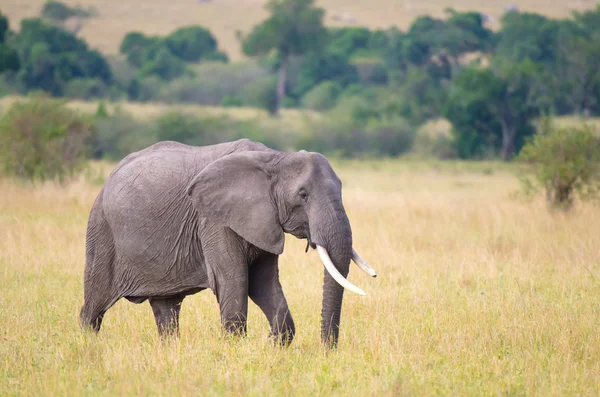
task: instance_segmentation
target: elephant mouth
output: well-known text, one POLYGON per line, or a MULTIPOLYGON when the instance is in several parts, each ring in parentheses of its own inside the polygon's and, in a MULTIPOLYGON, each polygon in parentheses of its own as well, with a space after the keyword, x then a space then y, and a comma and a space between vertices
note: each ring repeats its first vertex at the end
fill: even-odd
POLYGON ((315 249, 317 248, 317 245, 312 241, 310 236, 310 232, 308 231, 306 234, 306 236, 302 238, 306 238, 307 242, 307 247, 306 245, 305 253, 307 253, 309 248, 309 247, 315 249))

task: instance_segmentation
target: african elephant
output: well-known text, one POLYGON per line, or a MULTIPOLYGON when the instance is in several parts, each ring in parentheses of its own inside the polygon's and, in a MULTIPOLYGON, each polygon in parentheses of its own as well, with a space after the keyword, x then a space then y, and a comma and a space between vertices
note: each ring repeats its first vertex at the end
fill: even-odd
POLYGON ((278 259, 284 248, 284 232, 292 234, 317 250, 325 267, 322 309, 321 339, 329 347, 337 345, 344 287, 364 295, 362 291, 346 280, 351 259, 372 277, 377 275, 353 250, 351 227, 342 202, 341 183, 324 155, 307 152, 280 152, 253 141, 244 139, 200 148, 170 141, 162 142, 126 156, 112 172, 91 208, 86 237, 86 262, 84 274, 84 304, 80 313, 81 326, 98 332, 105 312, 122 297, 137 304, 149 300, 160 335, 179 334, 179 310, 185 296, 210 288, 216 296, 224 329, 235 334, 246 334, 248 296, 263 311, 270 323, 271 334, 277 343, 288 345, 295 335, 295 326, 279 280, 278 259))

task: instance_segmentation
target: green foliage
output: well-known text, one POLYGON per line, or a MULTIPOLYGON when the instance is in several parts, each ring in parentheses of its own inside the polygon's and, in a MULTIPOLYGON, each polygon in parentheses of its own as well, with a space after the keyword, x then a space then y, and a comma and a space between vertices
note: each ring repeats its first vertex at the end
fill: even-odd
POLYGON ((532 119, 539 114, 539 109, 531 100, 534 79, 539 70, 531 61, 520 64, 495 64, 493 68, 482 68, 474 66, 465 69, 453 82, 445 110, 445 117, 452 123, 459 157, 467 158, 501 153, 506 160, 519 151, 523 144, 525 138, 533 133, 532 119))
POLYGON ((316 86, 306 94, 304 96, 302 100, 303 107, 314 110, 321 111, 328 110, 334 107, 342 90, 341 86, 337 82, 329 81, 325 81, 316 86))
POLYGON ((224 96, 221 102, 220 106, 227 107, 242 107, 244 104, 243 99, 238 96, 232 95, 228 95, 224 96))
POLYGON ((312 53, 317 53, 322 50, 327 39, 327 29, 323 26, 324 9, 314 7, 314 0, 272 0, 266 5, 271 16, 254 28, 249 35, 243 38, 242 45, 243 52, 249 56, 265 56, 274 52, 279 59, 278 72, 277 94, 273 114, 277 114, 286 95, 287 68, 290 57, 312 53))
POLYGON ((151 60, 147 60, 140 69, 139 73, 139 77, 156 76, 164 80, 169 81, 181 76, 185 73, 186 70, 185 63, 177 57, 166 48, 160 48, 156 53, 151 60))
POLYGON ((290 65, 288 84, 289 93, 293 98, 300 99, 309 91, 322 82, 327 81, 333 81, 340 85, 340 87, 344 88, 353 83, 357 83, 359 79, 357 68, 347 58, 342 55, 330 52, 321 54, 313 54, 299 59, 299 62, 290 65))
POLYGON ((539 132, 525 146, 519 156, 520 160, 533 164, 534 177, 523 177, 524 189, 535 191, 540 188, 545 189, 547 199, 553 207, 566 210, 572 207, 576 194, 581 198, 589 198, 597 196, 600 188, 600 138, 591 127, 584 125, 577 127, 554 127, 549 121, 545 119, 539 132))
POLYGON ((275 114, 277 110, 276 79, 272 77, 268 76, 252 82, 245 86, 240 95, 243 101, 244 105, 248 106, 257 107, 265 110, 270 114, 275 114))
POLYGON ((473 12, 460 13, 448 9, 449 16, 447 20, 438 19, 428 16, 421 16, 415 19, 406 33, 395 30, 390 31, 389 46, 387 47, 386 58, 389 67, 404 70, 411 66, 428 67, 434 79, 436 73, 441 77, 448 78, 454 69, 458 68, 460 59, 464 54, 476 52, 488 52, 492 47, 493 33, 484 26, 484 22, 481 14, 473 12))
POLYGON ((321 119, 309 122, 300 137, 295 146, 302 149, 351 158, 378 156, 397 156, 410 150, 414 139, 414 130, 406 121, 400 118, 386 119, 372 119, 364 123, 356 123, 351 115, 338 112, 334 112, 321 119))
POLYGON ((21 62, 21 66, 18 77, 26 90, 43 90, 54 95, 63 95, 67 84, 71 79, 84 78, 98 79, 107 84, 112 84, 112 73, 107 62, 97 51, 89 49, 86 43, 71 33, 37 19, 26 19, 21 22, 21 29, 15 40, 21 62))
POLYGON ((126 56, 129 63, 139 69, 137 78, 142 78, 150 76, 156 76, 165 81, 170 81, 189 73, 186 64, 201 61, 228 62, 227 54, 217 51, 217 42, 213 35, 206 29, 200 26, 188 26, 177 29, 166 37, 152 36, 147 36, 140 32, 130 32, 124 38, 120 47, 120 53, 126 56))
POLYGON ((20 63, 17 52, 15 49, 6 42, 10 32, 8 19, 0 12, 0 74, 6 71, 16 71, 20 68, 20 63))
POLYGON ((542 15, 533 13, 508 12, 501 18, 502 28, 498 35, 498 42, 496 48, 496 53, 500 56, 507 58, 514 62, 520 62, 528 59, 535 62, 553 62, 556 57, 560 27, 560 21, 550 19, 542 15))
POLYGON ((15 102, 0 119, 0 165, 6 175, 27 179, 50 179, 57 178, 62 179, 71 175, 79 169, 85 156, 86 141, 90 135, 90 120, 67 107, 63 101, 49 99, 44 96, 36 96, 26 101, 15 102))
POLYGON ((327 37, 327 31, 322 22, 325 10, 313 6, 315 0, 271 0, 267 5, 267 10, 271 13, 270 17, 255 27, 249 35, 243 39, 242 48, 245 54, 249 56, 256 56, 265 55, 274 50, 278 52, 283 59, 293 55, 301 55, 307 52, 317 50, 323 46, 327 37))
POLYGON ((145 121, 137 120, 124 111, 118 109, 111 115, 97 116, 94 123, 94 134, 92 148, 94 157, 109 159, 115 161, 119 160, 128 154, 142 149, 160 141, 169 140, 177 141, 185 144, 202 146, 225 142, 243 138, 247 138, 262 142, 276 149, 282 149, 284 142, 278 131, 259 124, 255 121, 243 121, 233 120, 225 116, 201 115, 193 115, 177 112, 170 112, 145 121))
POLYGON ((206 119, 200 120, 195 117, 176 112, 172 112, 161 116, 156 119, 155 126, 157 133, 157 139, 160 141, 170 140, 193 145, 203 145, 216 143, 219 141, 218 136, 222 131, 225 126, 223 120, 225 119, 206 119))
POLYGON ((153 58, 161 44, 161 38, 154 36, 147 36, 140 32, 128 32, 121 43, 119 51, 120 53, 125 55, 129 63, 134 66, 139 68, 143 66, 144 63, 153 58))
POLYGON ((218 106, 223 102, 224 98, 234 96, 240 99, 246 86, 252 82, 268 76, 269 72, 254 62, 239 62, 226 64, 211 62, 207 62, 195 66, 193 70, 194 76, 184 76, 169 82, 162 82, 158 84, 155 91, 148 100, 153 100, 170 103, 193 103, 205 105, 218 106))
MULTIPOLYGON (((372 33, 368 28, 362 27, 346 27, 342 28, 336 28, 330 29, 330 40, 327 48, 328 52, 334 52, 347 58, 349 58, 359 50, 370 49, 372 44, 371 37, 372 33)), ((375 42, 377 46, 381 46, 384 44, 377 42, 375 42)))
POLYGON ((110 90, 106 83, 99 79, 78 78, 69 81, 66 85, 64 92, 65 97, 87 100, 94 98, 105 98, 109 96, 110 90))
POLYGON ((45 3, 42 9, 41 15, 45 18, 55 21, 59 22, 63 22, 70 18, 75 17, 85 18, 93 16, 91 11, 82 9, 78 7, 71 7, 59 1, 50 0, 45 3))
POLYGON ((206 29, 200 26, 188 26, 176 30, 165 38, 165 44, 174 55, 185 62, 197 62, 213 53, 217 52, 217 42, 213 35, 206 29))
POLYGON ((95 116, 93 128, 93 137, 91 145, 91 153, 94 158, 101 158, 116 161, 120 160, 129 153, 142 149, 158 141, 149 125, 136 120, 129 114, 118 108, 112 115, 106 113, 95 116))

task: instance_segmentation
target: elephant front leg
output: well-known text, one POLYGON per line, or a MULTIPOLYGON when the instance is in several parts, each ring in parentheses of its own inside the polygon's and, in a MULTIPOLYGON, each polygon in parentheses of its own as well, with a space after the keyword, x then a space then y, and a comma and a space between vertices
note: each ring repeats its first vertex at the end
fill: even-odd
POLYGON ((233 335, 240 336, 245 336, 247 331, 248 291, 248 281, 246 276, 238 279, 228 279, 218 285, 217 298, 220 308, 221 320, 224 330, 233 335))
POLYGON ((246 251, 242 240, 231 229, 214 227, 205 229, 201 237, 204 258, 211 281, 211 288, 215 294, 220 307, 221 322, 225 331, 231 334, 242 336, 246 334, 247 329, 246 325, 248 305, 248 260, 246 251))
POLYGON ((292 341, 295 335, 295 325, 291 314, 279 280, 278 265, 278 256, 270 253, 264 253, 254 261, 249 270, 249 285, 248 290, 249 296, 261 309, 269 321, 271 328, 271 335, 275 340, 276 343, 283 345, 289 345, 292 341))

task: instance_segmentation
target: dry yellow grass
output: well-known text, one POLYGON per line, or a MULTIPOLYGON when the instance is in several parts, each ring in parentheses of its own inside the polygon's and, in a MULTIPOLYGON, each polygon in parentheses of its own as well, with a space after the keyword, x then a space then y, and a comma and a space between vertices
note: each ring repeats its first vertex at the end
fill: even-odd
POLYGON ((366 298, 346 293, 342 317, 341 345, 338 351, 327 353, 319 345, 319 321, 322 268, 315 253, 304 254, 302 242, 290 238, 281 261, 281 279, 298 328, 298 337, 289 349, 273 348, 267 339, 268 323, 254 305, 250 305, 249 336, 239 341, 220 338, 218 308, 212 293, 206 291, 185 299, 182 312, 182 339, 165 344, 159 344, 149 305, 120 302, 107 313, 101 333, 97 337, 80 333, 77 314, 82 303, 82 277, 84 262, 84 238, 88 213, 100 186, 93 177, 83 178, 62 188, 50 182, 34 187, 0 179, 0 391, 0 395, 429 395, 480 395, 595 396, 600 395, 600 208, 591 204, 581 205, 570 215, 550 214, 542 202, 524 203, 509 197, 517 185, 512 168, 502 164, 432 163, 394 161, 334 162, 344 184, 344 198, 354 230, 355 246, 381 275, 373 280, 353 268, 349 279, 366 290, 366 298))
MULTIPOLYGON (((236 35, 237 30, 247 32, 267 15, 264 9, 265 0, 214 0, 210 1, 192 0, 63 0, 66 4, 96 7, 99 16, 88 21, 79 34, 93 46, 106 53, 116 53, 122 39, 127 32, 136 30, 151 34, 166 34, 183 25, 198 24, 208 27, 216 36, 221 47, 235 60, 241 57, 240 47, 236 35)), ((392 26, 407 27, 415 16, 427 14, 440 17, 444 15, 444 8, 452 7, 459 11, 476 10, 483 12, 496 19, 502 15, 505 6, 510 3, 518 5, 522 10, 538 12, 554 17, 568 16, 572 10, 584 10, 595 6, 596 0, 571 0, 567 1, 551 0, 523 0, 505 1, 493 0, 484 2, 475 0, 373 0, 366 2, 339 0, 318 0, 317 4, 327 10, 326 23, 331 26, 367 26, 373 28, 386 28, 392 26)), ((0 10, 9 16, 13 27, 17 26, 22 18, 38 16, 45 0, 0 0, 0 10)), ((497 26, 497 21, 493 21, 491 26, 497 26)))

